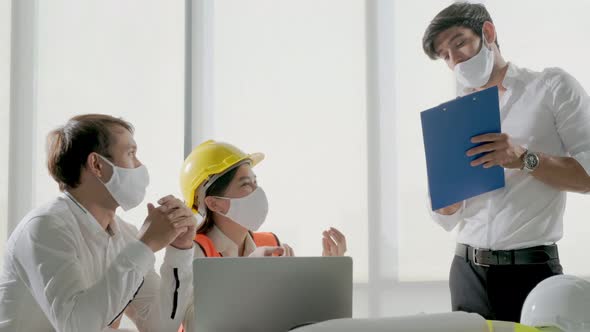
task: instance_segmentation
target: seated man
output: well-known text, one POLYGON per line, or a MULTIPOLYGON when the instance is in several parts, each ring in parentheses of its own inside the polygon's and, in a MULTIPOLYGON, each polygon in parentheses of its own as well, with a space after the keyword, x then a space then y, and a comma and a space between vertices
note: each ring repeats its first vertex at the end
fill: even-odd
POLYGON ((185 312, 191 294, 184 289, 192 284, 193 239, 195 232, 195 220, 190 210, 180 200, 168 195, 159 201, 160 207, 148 204, 148 213, 141 231, 117 217, 115 211, 119 206, 126 210, 136 207, 143 201, 149 178, 147 170, 137 158, 132 125, 122 120, 105 115, 81 115, 71 119, 62 127, 50 133, 48 140, 48 166, 50 174, 58 183, 62 194, 46 205, 35 209, 25 216, 12 234, 7 244, 3 270, 0 276, 0 331, 58 331, 62 332, 103 331, 117 326, 122 314, 127 314, 140 331, 177 331, 183 317, 175 312, 185 312), (154 270, 155 252, 165 248, 166 252, 160 278, 154 270))

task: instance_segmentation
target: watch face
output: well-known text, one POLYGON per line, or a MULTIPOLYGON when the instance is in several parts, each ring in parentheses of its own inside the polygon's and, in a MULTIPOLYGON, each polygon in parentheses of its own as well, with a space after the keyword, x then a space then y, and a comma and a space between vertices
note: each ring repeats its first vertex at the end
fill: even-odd
POLYGON ((528 169, 535 169, 538 165, 539 161, 537 156, 533 154, 528 154, 525 159, 525 163, 528 169))

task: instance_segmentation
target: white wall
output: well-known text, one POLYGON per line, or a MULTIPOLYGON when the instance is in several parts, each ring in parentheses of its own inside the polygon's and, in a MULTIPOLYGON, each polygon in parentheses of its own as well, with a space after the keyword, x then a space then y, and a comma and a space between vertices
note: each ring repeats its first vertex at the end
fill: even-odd
POLYGON ((8 180, 9 133, 10 113, 10 73, 11 39, 11 0, 0 0, 0 268, 2 265, 4 244, 5 244, 7 221, 8 180))

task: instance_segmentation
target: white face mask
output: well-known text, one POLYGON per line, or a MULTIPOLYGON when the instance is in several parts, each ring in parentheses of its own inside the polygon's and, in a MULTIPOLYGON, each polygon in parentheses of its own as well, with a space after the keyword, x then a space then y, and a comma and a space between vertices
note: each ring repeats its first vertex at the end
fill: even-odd
POLYGON ((457 80, 464 88, 478 88, 483 86, 489 82, 494 64, 494 53, 491 46, 486 45, 487 43, 482 32, 482 44, 481 49, 478 54, 467 60, 456 65, 454 71, 457 80))
POLYGON ((111 178, 107 183, 102 182, 115 201, 126 211, 127 211, 139 205, 144 200, 147 186, 149 185, 149 174, 147 168, 143 165, 136 168, 123 168, 116 166, 106 158, 99 155, 100 157, 112 167, 113 171, 111 178))
POLYGON ((264 222, 268 212, 268 201, 265 193, 261 187, 257 187, 252 193, 247 196, 240 198, 233 198, 219 197, 217 198, 225 199, 230 201, 230 207, 225 216, 240 225, 251 231, 257 231, 264 222))

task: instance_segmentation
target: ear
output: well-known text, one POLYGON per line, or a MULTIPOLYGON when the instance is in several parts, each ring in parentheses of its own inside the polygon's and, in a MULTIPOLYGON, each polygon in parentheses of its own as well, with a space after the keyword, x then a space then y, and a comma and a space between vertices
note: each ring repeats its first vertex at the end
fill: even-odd
POLYGON ((100 178, 104 177, 103 176, 104 166, 97 153, 90 153, 87 158, 86 165, 87 170, 89 171, 96 176, 100 178))
POLYGON ((211 196, 207 196, 204 201, 207 208, 209 210, 216 212, 222 212, 223 209, 220 205, 217 198, 211 196))
POLYGON ((495 27, 493 23, 489 21, 484 22, 484 23, 482 28, 484 36, 488 45, 494 45, 496 41, 497 36, 496 35, 496 31, 495 27))

